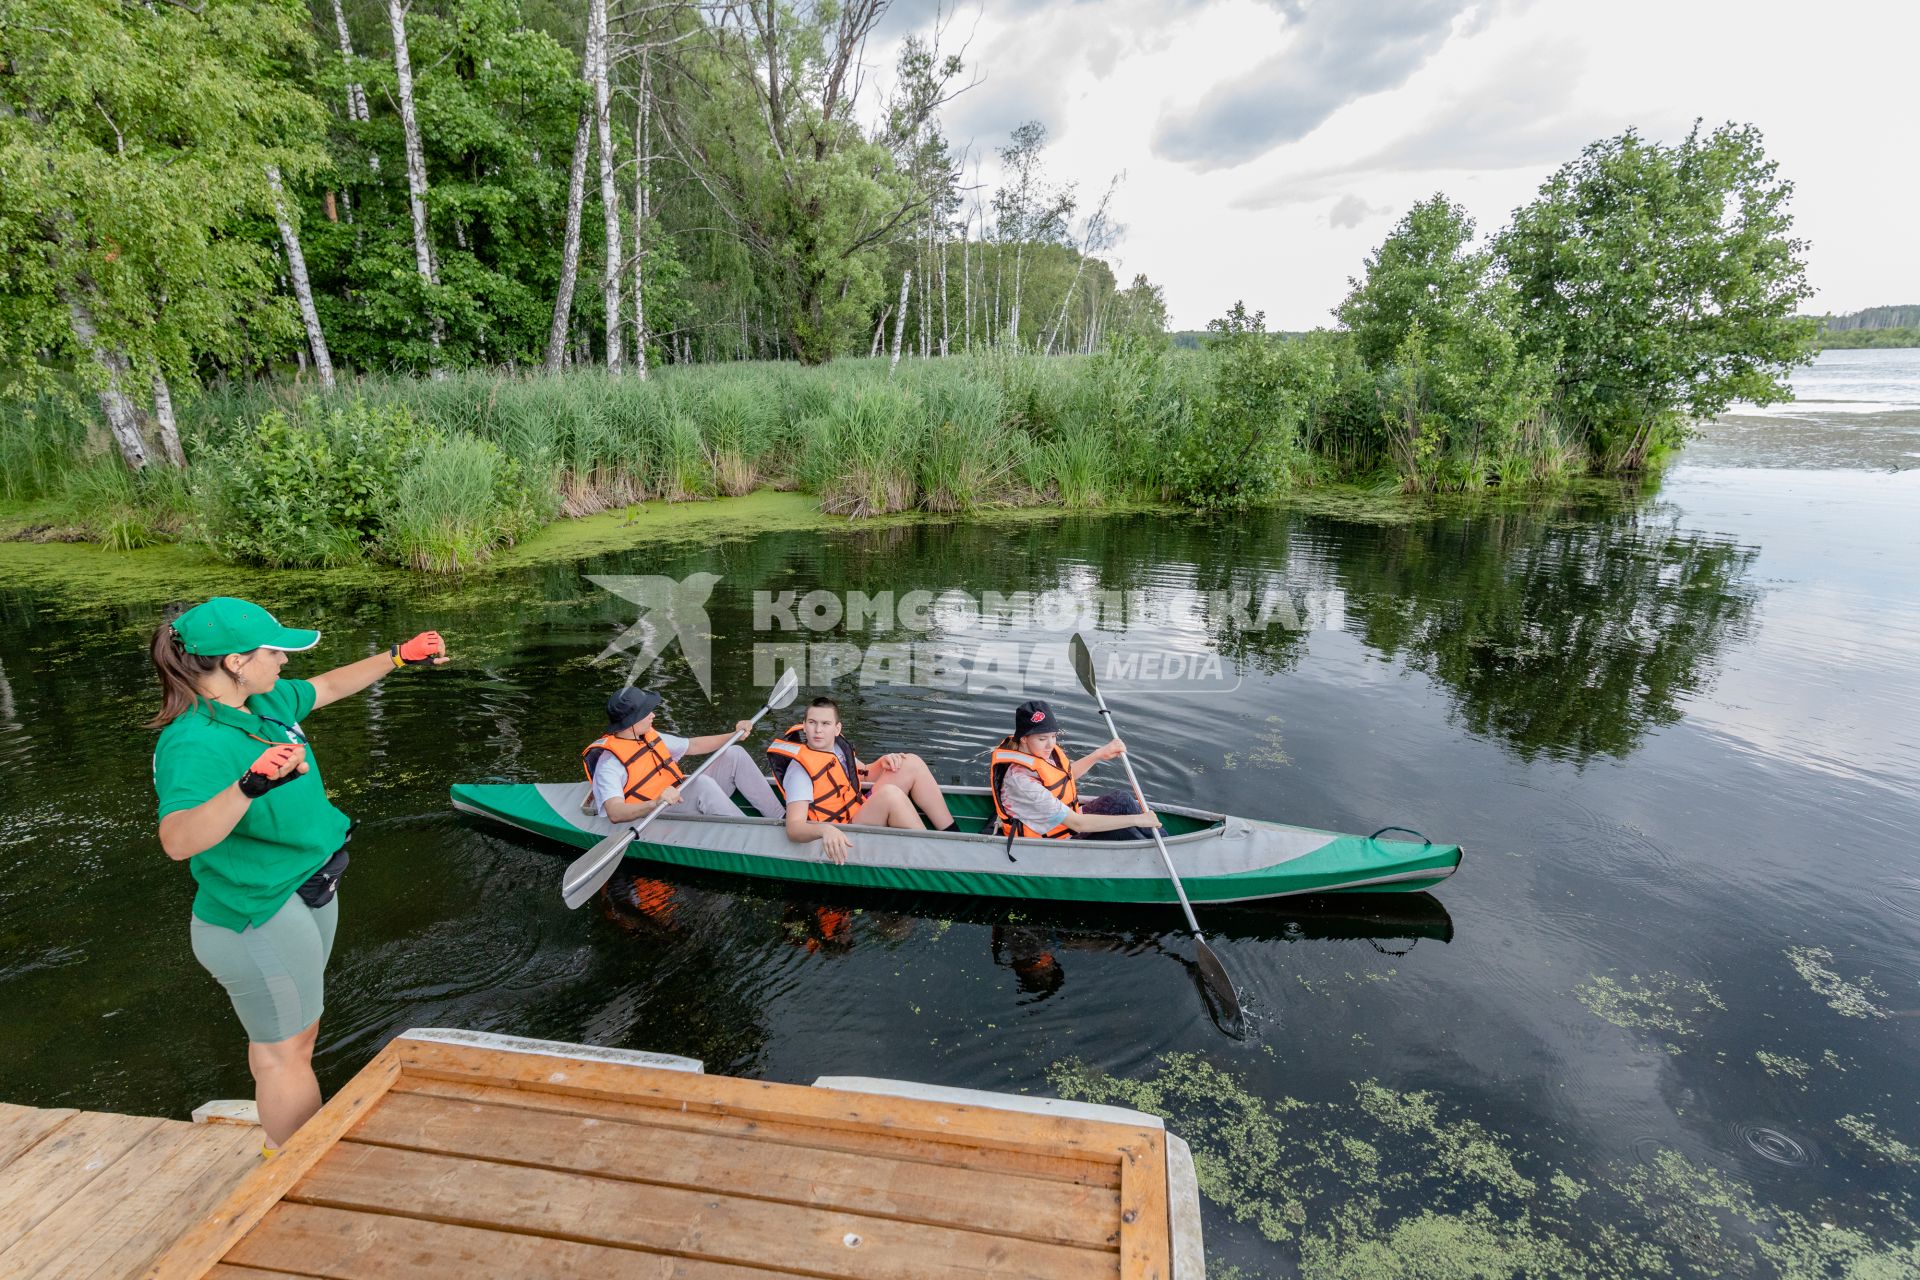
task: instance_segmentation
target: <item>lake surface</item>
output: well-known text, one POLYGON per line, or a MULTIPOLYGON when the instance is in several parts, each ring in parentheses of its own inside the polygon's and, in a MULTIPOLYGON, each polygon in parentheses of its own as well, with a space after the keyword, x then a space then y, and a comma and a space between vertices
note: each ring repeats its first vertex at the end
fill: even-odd
MULTIPOLYGON (((449 636, 456 667, 405 673, 307 722, 338 802, 358 819, 317 1062, 331 1090, 402 1028, 457 1026, 694 1055, 711 1070, 794 1082, 845 1072, 1084 1097, 1161 1110, 1199 1158, 1212 1275, 1904 1275, 1919 1267, 1920 1108, 1913 1065, 1920 1046, 1920 474, 1895 456, 1920 436, 1920 352, 1830 352, 1799 379, 1806 401, 1714 426, 1651 492, 1379 525, 1284 512, 1228 519, 1127 516, 874 528, 650 547, 448 585, 242 574, 221 582, 326 635, 288 674, 317 671, 433 625, 449 636), (1467 847, 1462 871, 1429 895, 1351 896, 1204 913, 1211 938, 1249 1005, 1251 1035, 1227 1040, 1205 1016, 1174 911, 1046 912, 936 899, 828 896, 707 879, 621 880, 592 907, 568 913, 557 891, 567 852, 451 814, 445 789, 454 780, 570 780, 623 664, 594 660, 635 621, 636 608, 588 576, 719 574, 707 603, 715 700, 709 704, 679 648, 653 668, 676 731, 709 732, 753 711, 756 644, 814 641, 1058 653, 1043 593, 1134 592, 1099 621, 1095 646, 1221 657, 1223 680, 1182 690, 1125 688, 1111 698, 1150 796, 1351 833, 1400 824, 1467 847), (755 591, 1033 593, 1034 608, 973 617, 952 597, 917 626, 795 634, 755 630, 755 591), (1251 626, 1217 605, 1234 593, 1287 601, 1297 625, 1251 626)), ((148 765, 153 687, 143 645, 165 601, 0 585, 0 1099, 176 1115, 205 1099, 250 1094, 238 1024, 188 949, 189 875, 157 851, 148 765)), ((1016 696, 845 676, 833 685, 862 753, 917 749, 943 779, 977 782, 1016 696)), ((1043 687, 1077 747, 1099 741, 1085 696, 1043 687)))

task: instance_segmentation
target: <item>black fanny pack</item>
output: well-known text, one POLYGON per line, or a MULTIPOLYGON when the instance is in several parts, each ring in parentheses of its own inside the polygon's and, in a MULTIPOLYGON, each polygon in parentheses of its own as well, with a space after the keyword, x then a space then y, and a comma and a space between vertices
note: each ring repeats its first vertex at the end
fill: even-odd
POLYGON ((347 848, 343 845, 323 866, 297 888, 296 893, 307 906, 316 909, 324 907, 334 899, 341 878, 350 861, 347 848))

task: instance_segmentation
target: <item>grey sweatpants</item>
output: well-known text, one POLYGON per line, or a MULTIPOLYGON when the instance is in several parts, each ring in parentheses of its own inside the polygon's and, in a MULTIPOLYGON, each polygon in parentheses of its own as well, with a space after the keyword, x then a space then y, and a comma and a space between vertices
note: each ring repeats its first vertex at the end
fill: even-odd
POLYGON ((745 816, 730 798, 737 790, 763 818, 781 818, 786 811, 775 795, 768 779, 742 746, 735 744, 718 753, 701 777, 680 786, 683 797, 680 803, 667 808, 666 813, 694 813, 712 816, 745 816))

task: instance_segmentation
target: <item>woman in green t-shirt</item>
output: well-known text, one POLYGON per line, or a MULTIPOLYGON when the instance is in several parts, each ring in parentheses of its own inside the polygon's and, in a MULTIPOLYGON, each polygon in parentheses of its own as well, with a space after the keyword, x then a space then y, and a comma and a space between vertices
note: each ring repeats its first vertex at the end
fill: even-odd
POLYGON ((299 723, 311 711, 365 689, 399 666, 447 661, 440 634, 428 631, 373 656, 302 681, 279 678, 288 654, 317 644, 319 632, 282 627, 264 608, 243 600, 223 597, 205 601, 159 627, 150 650, 163 690, 163 706, 149 727, 161 728, 153 760, 161 845, 170 858, 187 862, 197 883, 190 928, 195 956, 224 985, 247 1034, 259 1116, 272 1152, 321 1106, 320 1089, 311 1065, 338 909, 336 894, 351 822, 329 799, 299 723))

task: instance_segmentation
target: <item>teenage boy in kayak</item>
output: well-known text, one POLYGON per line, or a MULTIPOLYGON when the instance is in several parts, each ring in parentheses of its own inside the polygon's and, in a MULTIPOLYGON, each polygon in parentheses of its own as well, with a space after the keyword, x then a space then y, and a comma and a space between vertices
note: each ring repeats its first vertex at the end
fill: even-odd
POLYGON ((1051 708, 1043 701, 1028 701, 1015 708, 1014 731, 991 752, 990 783, 993 801, 1004 831, 1022 838, 1062 838, 1120 840, 1151 838, 1151 828, 1161 825, 1155 815, 1143 813, 1131 792, 1120 790, 1083 800, 1078 795, 1078 779, 1095 764, 1121 755, 1126 747, 1116 738, 1077 760, 1070 760, 1059 746, 1057 726, 1051 708))
MULTIPOLYGON (((583 750, 583 765, 590 781, 595 810, 615 824, 635 821, 664 805, 667 811, 733 817, 745 816, 730 797, 737 791, 764 817, 780 817, 783 811, 767 780, 740 745, 727 746, 731 732, 685 738, 655 731, 654 717, 664 698, 656 692, 629 687, 608 698, 606 731, 583 750), (702 776, 684 787, 680 758, 688 753, 700 755, 721 752, 702 776)), ((751 733, 752 721, 737 722, 734 732, 751 733)))
POLYGON ((838 706, 830 697, 818 697, 809 706, 804 720, 767 746, 767 754, 786 798, 785 823, 788 837, 798 844, 818 839, 826 856, 835 863, 844 862, 853 842, 838 826, 852 822, 906 829, 925 829, 920 813, 923 809, 936 831, 953 830, 954 821, 939 787, 921 757, 908 753, 889 753, 871 764, 861 764, 851 743, 842 733, 838 706), (863 797, 862 783, 870 788, 863 797))

